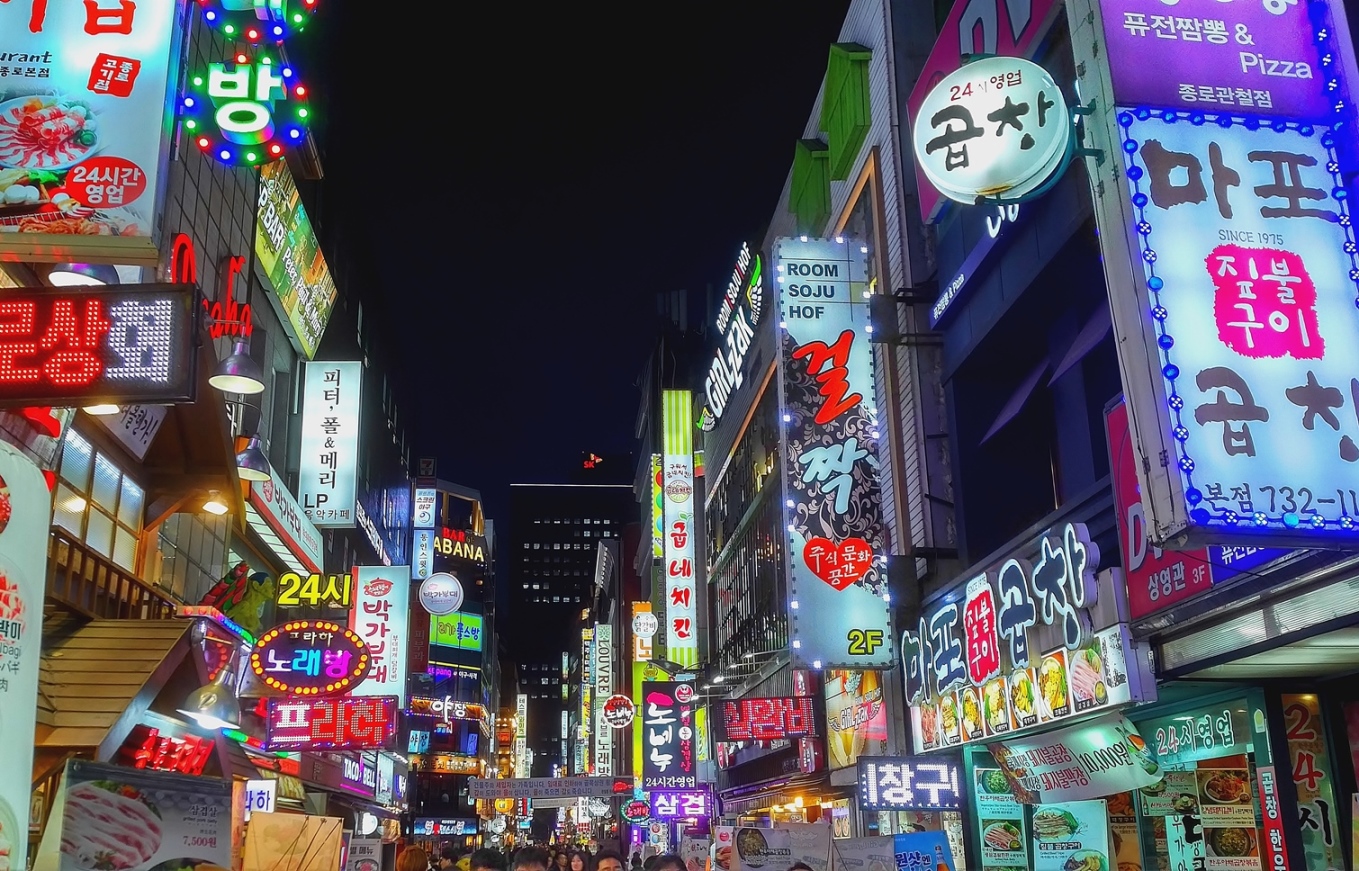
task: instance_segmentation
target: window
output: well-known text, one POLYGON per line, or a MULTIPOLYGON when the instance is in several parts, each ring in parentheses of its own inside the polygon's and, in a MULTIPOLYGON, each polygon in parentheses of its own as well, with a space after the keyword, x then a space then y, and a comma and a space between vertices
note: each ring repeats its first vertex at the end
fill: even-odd
POLYGON ((142 528, 145 493, 137 484, 126 477, 112 459, 94 450, 93 446, 73 429, 68 434, 62 451, 60 477, 54 507, 53 523, 69 531, 93 550, 126 569, 135 571, 138 541, 142 528))

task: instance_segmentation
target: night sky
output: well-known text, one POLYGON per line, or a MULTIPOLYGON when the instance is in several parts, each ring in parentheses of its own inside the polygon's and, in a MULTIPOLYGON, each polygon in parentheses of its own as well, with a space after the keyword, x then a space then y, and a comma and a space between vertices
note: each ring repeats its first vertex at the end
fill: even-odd
POLYGON ((505 517, 509 482, 564 481, 583 451, 632 451, 639 396, 636 383, 655 335, 656 293, 686 288, 701 301, 707 284, 724 287, 741 241, 762 233, 776 203, 849 1, 741 0, 686 4, 462 4, 427 18, 408 8, 398 24, 362 2, 330 2, 317 13, 325 75, 325 196, 357 270, 380 284, 388 342, 399 348, 404 372, 401 400, 416 456, 438 456, 440 477, 481 489, 492 517, 505 517))

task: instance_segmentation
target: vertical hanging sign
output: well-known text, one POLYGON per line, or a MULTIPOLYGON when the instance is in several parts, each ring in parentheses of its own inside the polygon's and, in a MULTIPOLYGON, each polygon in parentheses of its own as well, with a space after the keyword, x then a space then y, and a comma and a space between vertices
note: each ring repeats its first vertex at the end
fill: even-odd
POLYGON ((368 645, 371 658, 371 666, 368 677, 351 695, 357 696, 397 696, 404 708, 406 696, 406 646, 410 637, 408 629, 410 610, 410 567, 356 566, 353 570, 354 601, 350 618, 351 629, 368 645))
POLYGON ((592 720, 594 732, 594 774, 598 776, 613 776, 614 730, 603 721, 602 710, 604 704, 614 693, 612 624, 596 624, 594 644, 594 699, 595 713, 592 720))
POLYGON ((788 585, 794 661, 817 668, 891 668, 895 660, 888 601, 884 532, 877 478, 878 421, 872 356, 868 337, 867 248, 854 241, 782 238, 775 245, 775 276, 780 295, 782 346, 779 362, 787 528, 790 536, 788 585))
POLYGON ((692 667, 698 660, 697 635, 697 584, 694 534, 695 530, 692 395, 688 390, 664 390, 663 394, 664 562, 665 576, 666 658, 684 667, 692 667))
POLYGON ((299 481, 299 497, 305 513, 315 526, 325 528, 354 528, 357 524, 357 468, 359 448, 359 419, 363 368, 361 362, 304 362, 304 388, 299 481))

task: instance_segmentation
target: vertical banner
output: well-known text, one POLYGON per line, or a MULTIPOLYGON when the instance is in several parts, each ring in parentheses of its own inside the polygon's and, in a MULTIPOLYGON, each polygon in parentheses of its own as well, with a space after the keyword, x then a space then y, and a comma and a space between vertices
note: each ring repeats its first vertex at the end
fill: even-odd
MULTIPOLYGON (((900 871, 962 871, 961 867, 955 864, 947 833, 940 831, 927 831, 905 834, 894 835, 895 867, 900 871)), ((1108 865, 1074 866, 1073 867, 1096 867, 1102 870, 1108 865)))
MULTIPOLYGON (((37 466, 8 444, 0 441, 0 712, 0 770, 13 773, 32 771, 47 556, 45 546, 34 545, 46 540, 51 520, 51 495, 37 466)), ((32 785, 29 777, 11 776, 0 779, 0 841, 10 844, 10 867, 24 869, 29 838, 27 832, 32 785)))
POLYGON ((595 766, 593 773, 597 776, 613 776, 614 730, 603 721, 602 708, 605 702, 614 692, 613 636, 611 624, 596 624, 594 650, 595 659, 594 668, 594 745, 595 766))
POLYGON ((652 531, 653 559, 664 559, 664 492, 663 459, 662 454, 653 454, 651 460, 652 502, 652 519, 653 527, 652 531))
POLYGON ((404 708, 406 697, 406 647, 409 642, 410 586, 410 567, 356 566, 353 570, 354 603, 351 612, 350 627, 369 647, 372 663, 368 677, 352 694, 356 696, 397 696, 404 708))
POLYGON ((890 622, 884 529, 877 476, 877 444, 880 437, 869 327, 867 248, 853 241, 781 238, 775 244, 775 273, 780 293, 783 343, 779 363, 787 527, 790 535, 788 584, 794 661, 814 667, 892 668, 896 661, 890 622))
POLYGON ((363 366, 361 362, 305 362, 304 367, 304 383, 299 482, 299 497, 306 515, 317 527, 352 528, 356 526, 357 475, 363 366))
POLYGON ((693 788, 697 786, 697 763, 694 736, 694 686, 692 681, 644 680, 637 718, 641 724, 640 731, 644 750, 641 769, 643 788, 693 788))
MULTIPOLYGON (((1282 695, 1290 766, 1297 799, 1296 811, 1308 869, 1339 868, 1343 863, 1339 830, 1340 822, 1334 772, 1324 732, 1324 722, 1318 696, 1310 694, 1282 695)), ((1266 772, 1263 767, 1258 771, 1261 784, 1266 783, 1266 772)), ((1273 787, 1273 768, 1269 772, 1269 785, 1273 787)), ((1262 785, 1262 803, 1265 798, 1262 785)))
POLYGON ((435 549, 435 531, 431 529, 415 529, 413 532, 412 579, 422 581, 430 577, 432 573, 432 565, 435 549))
POLYGON ((697 633, 697 584, 694 534, 696 518, 694 492, 692 394, 686 390, 665 390, 663 394, 664 451, 663 460, 664 492, 664 541, 666 640, 666 658, 684 667, 692 667, 698 660, 697 633))

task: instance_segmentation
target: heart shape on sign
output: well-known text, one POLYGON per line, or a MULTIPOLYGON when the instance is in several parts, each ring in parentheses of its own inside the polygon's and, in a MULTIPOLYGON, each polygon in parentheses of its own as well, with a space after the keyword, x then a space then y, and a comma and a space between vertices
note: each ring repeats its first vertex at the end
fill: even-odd
POLYGON ((873 555, 872 547, 863 538, 851 537, 837 544, 825 537, 812 537, 807 541, 803 551, 804 562, 815 575, 836 590, 841 591, 863 578, 871 566, 873 555))

